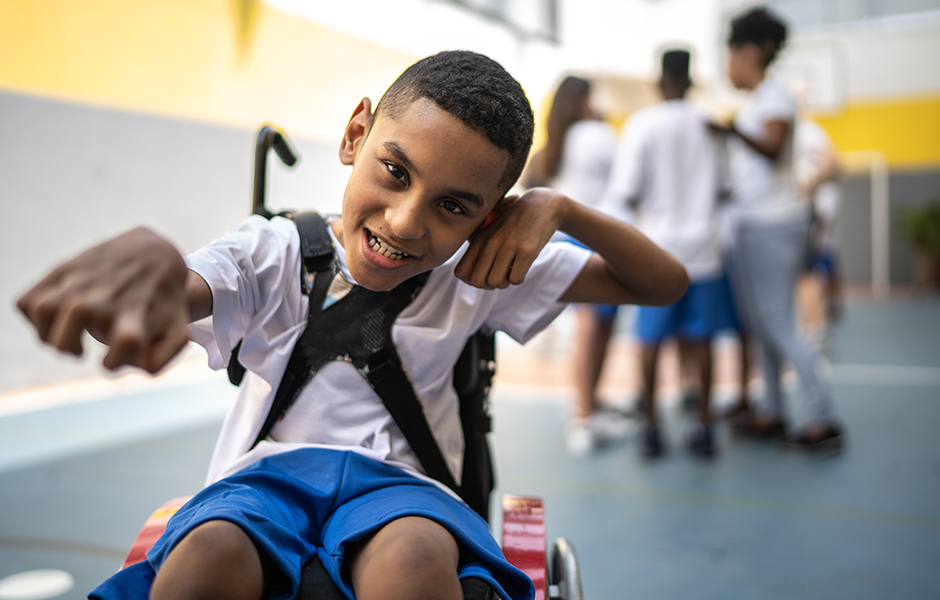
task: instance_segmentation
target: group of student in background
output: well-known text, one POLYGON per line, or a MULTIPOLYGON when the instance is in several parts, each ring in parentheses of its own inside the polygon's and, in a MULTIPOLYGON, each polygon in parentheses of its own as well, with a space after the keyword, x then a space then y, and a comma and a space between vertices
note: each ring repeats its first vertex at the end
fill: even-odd
MULTIPOLYGON (((639 347, 641 379, 639 447, 645 457, 663 454, 668 446, 655 401, 661 344, 675 338, 688 391, 684 403, 695 412, 694 422, 686 433, 686 445, 695 455, 712 456, 716 451, 715 421, 724 417, 739 436, 781 440, 786 447, 811 451, 841 448, 846 431, 835 414, 830 393, 817 368, 817 341, 825 335, 825 323, 838 315, 840 300, 835 257, 835 219, 838 207, 837 159, 827 136, 818 125, 798 115, 798 103, 786 85, 767 74, 787 38, 786 24, 764 8, 753 9, 732 20, 728 42, 728 76, 733 85, 748 95, 730 123, 719 123, 685 98, 691 86, 689 51, 674 48, 663 53, 658 87, 663 101, 632 113, 620 135, 592 109, 590 80, 568 75, 557 88, 547 121, 547 143, 532 157, 522 180, 525 187, 548 186, 593 207, 630 222, 686 266, 692 285, 677 303, 663 307, 637 307, 633 333, 639 347), (719 414, 712 405, 713 341, 724 331, 738 336, 741 380, 737 399, 719 414), (826 314, 795 319, 796 284, 810 273, 824 274, 826 314), (780 379, 788 364, 797 373, 805 406, 805 422, 799 427, 790 426, 780 379), (748 396, 752 351, 764 382, 760 403, 748 396)), ((602 408, 597 390, 618 307, 584 305, 575 307, 576 325, 574 349, 576 401, 565 437, 569 451, 582 455, 603 443, 626 436, 632 427, 623 413, 602 408)))

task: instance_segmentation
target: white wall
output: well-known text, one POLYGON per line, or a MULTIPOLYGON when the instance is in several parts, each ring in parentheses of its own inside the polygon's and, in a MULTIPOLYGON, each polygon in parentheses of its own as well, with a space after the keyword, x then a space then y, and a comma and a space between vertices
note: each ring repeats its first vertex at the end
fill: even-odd
MULTIPOLYGON (((523 84, 534 103, 551 93, 563 73, 570 71, 588 74, 599 73, 634 78, 655 77, 659 52, 665 44, 680 44, 693 50, 693 74, 700 83, 707 84, 723 78, 723 47, 718 41, 722 34, 722 2, 718 0, 566 0, 559 0, 559 43, 522 35, 513 29, 440 0, 397 0, 390 10, 390 3, 377 0, 359 0, 355 2, 311 2, 303 0, 266 0, 270 5, 308 18, 319 23, 398 50, 422 56, 444 49, 465 48, 482 52, 501 62, 523 84)), ((518 13, 532 12, 533 0, 524 0, 518 13)))
POLYGON ((778 67, 782 74, 806 86, 811 107, 821 110, 838 110, 851 101, 866 101, 940 94, 940 71, 935 62, 940 53, 940 13, 927 13, 916 17, 896 17, 798 33, 789 45, 778 67))

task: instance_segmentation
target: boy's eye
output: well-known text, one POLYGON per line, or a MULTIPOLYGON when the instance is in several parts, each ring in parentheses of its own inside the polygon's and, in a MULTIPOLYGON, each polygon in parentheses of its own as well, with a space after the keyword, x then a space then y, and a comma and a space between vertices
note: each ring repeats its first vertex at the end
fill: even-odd
POLYGON ((392 163, 386 163, 386 167, 389 173, 395 178, 404 183, 406 182, 407 176, 406 172, 402 169, 396 165, 392 163))
POLYGON ((458 203, 452 200, 444 200, 439 204, 446 210, 454 214, 465 214, 463 207, 458 203))

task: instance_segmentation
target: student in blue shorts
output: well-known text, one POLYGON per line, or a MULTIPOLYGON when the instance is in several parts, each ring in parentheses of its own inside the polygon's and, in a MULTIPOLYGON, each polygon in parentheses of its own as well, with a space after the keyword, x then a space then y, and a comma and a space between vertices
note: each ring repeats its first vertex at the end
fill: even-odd
MULTIPOLYGON (((291 598, 297 593, 301 566, 316 554, 347 597, 360 599, 461 598, 460 577, 484 577, 501 598, 532 598, 533 586, 523 573, 505 561, 485 522, 443 484, 430 479, 384 405, 356 367, 341 359, 324 364, 264 439, 254 442, 296 340, 305 330, 308 312, 297 227, 288 219, 252 217, 235 230, 185 258, 163 237, 142 227, 92 248, 60 266, 21 297, 17 304, 47 344, 78 355, 84 330, 109 346, 104 366, 134 365, 156 373, 191 339, 205 347, 212 368, 224 368, 240 340, 239 358, 249 373, 221 431, 205 488, 174 516, 144 562, 117 573, 91 594, 96 598, 291 598)), ((457 51, 435 54, 410 66, 391 86, 374 109, 368 97, 359 101, 343 133, 338 156, 351 170, 340 216, 328 221, 336 269, 329 291, 333 300, 355 286, 387 292, 427 272, 426 282, 394 320, 390 335, 448 466, 459 482, 463 442, 451 371, 467 338, 484 324, 524 342, 547 325, 569 302, 670 304, 685 292, 688 280, 683 266, 634 229, 544 187, 507 197, 523 167, 532 142, 532 110, 519 84, 497 63, 475 52, 457 51), (547 244, 556 229, 588 244, 593 252, 567 244, 547 244)))
POLYGON ((723 327, 722 315, 727 315, 721 281, 722 267, 717 234, 716 209, 718 200, 727 188, 726 176, 719 159, 721 140, 708 129, 706 115, 684 99, 692 81, 689 75, 690 53, 682 48, 663 52, 659 86, 663 99, 659 104, 636 112, 627 123, 619 145, 607 194, 611 202, 627 203, 634 208, 637 227, 682 262, 693 283, 680 301, 667 307, 641 307, 636 314, 636 335, 641 348, 643 388, 641 411, 644 422, 641 438, 641 452, 647 456, 661 455, 665 448, 655 402, 660 345, 668 337, 677 337, 694 362, 699 398, 697 403, 698 421, 689 433, 688 444, 693 452, 708 456, 715 452, 710 410, 712 359, 710 344, 712 336, 723 327))

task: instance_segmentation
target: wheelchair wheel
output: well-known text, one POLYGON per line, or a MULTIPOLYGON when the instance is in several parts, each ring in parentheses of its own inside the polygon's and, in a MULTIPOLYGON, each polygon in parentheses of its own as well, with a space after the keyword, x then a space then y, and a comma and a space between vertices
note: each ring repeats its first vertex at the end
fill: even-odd
POLYGON ((583 600, 583 595, 579 565, 573 544, 565 538, 558 538, 554 543, 552 550, 549 596, 553 600, 583 600))

